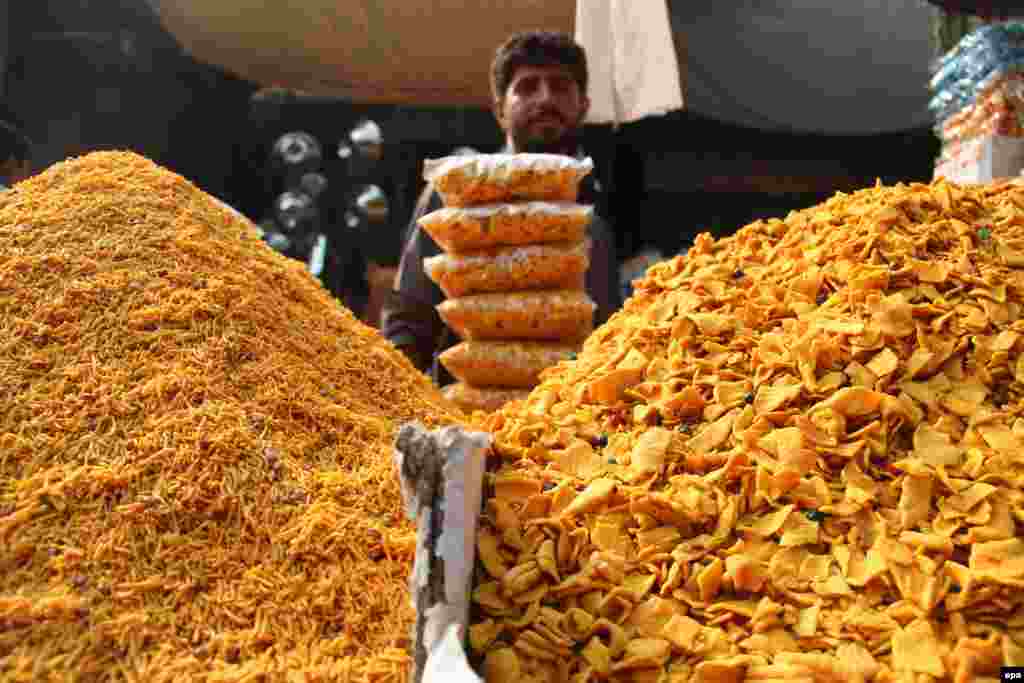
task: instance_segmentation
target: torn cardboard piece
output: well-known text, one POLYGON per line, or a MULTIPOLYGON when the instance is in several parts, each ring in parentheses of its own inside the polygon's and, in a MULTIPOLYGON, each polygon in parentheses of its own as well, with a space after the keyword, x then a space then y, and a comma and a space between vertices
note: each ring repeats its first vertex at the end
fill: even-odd
POLYGON ((451 650, 453 638, 458 641, 460 654, 462 636, 468 628, 470 599, 475 558, 475 535, 482 502, 482 489, 487 453, 491 445, 491 435, 450 427, 431 432, 418 422, 402 425, 397 437, 394 456, 399 472, 407 516, 417 522, 417 547, 410 585, 416 616, 413 635, 414 651, 413 683, 425 682, 427 669, 453 672, 450 667, 464 666, 449 659, 442 663, 435 654, 451 650))

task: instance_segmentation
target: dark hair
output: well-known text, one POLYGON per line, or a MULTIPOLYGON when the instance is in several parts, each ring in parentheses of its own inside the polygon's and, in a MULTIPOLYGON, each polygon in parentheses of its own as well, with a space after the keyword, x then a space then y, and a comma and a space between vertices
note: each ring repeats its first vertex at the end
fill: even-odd
POLYGON ((29 161, 31 148, 31 141, 14 125, 0 119, 0 163, 13 159, 19 162, 29 161))
POLYGON ((524 66, 554 66, 561 65, 568 68, 583 94, 587 92, 588 74, 585 51, 569 35, 560 32, 546 31, 531 31, 514 35, 497 49, 491 68, 491 81, 492 93, 496 99, 503 97, 517 69, 524 66))

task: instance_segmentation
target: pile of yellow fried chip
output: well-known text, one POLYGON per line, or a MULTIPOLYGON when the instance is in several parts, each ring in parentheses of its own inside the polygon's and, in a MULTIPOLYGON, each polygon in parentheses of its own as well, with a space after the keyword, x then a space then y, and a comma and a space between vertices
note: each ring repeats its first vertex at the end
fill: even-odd
POLYGON ((1013 185, 963 187, 941 182, 870 188, 776 220, 759 221, 718 242, 702 234, 688 255, 651 267, 626 307, 590 337, 578 359, 548 370, 530 397, 488 418, 502 462, 493 474, 477 544, 482 567, 475 591, 470 646, 488 681, 851 682, 997 681, 1001 665, 1024 665, 1024 358, 1024 187, 1013 185))

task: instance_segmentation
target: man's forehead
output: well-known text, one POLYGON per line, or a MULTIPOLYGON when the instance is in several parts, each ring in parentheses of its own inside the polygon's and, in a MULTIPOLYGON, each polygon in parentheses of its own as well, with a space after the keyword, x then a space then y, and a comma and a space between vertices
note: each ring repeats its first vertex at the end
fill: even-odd
POLYGON ((536 77, 551 78, 573 78, 573 74, 568 66, 563 64, 549 64, 545 65, 522 65, 516 68, 510 80, 510 84, 528 78, 536 77))

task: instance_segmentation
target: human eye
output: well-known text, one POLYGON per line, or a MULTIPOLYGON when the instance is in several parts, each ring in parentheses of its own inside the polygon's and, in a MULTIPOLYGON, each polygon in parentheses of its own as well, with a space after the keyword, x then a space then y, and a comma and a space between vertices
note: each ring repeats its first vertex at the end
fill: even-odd
POLYGON ((571 79, 563 77, 552 79, 551 87, 553 92, 560 94, 564 94, 569 92, 572 86, 573 81, 571 79))
POLYGON ((536 91, 538 86, 537 78, 533 77, 525 77, 516 82, 514 90, 518 95, 527 95, 536 91))

